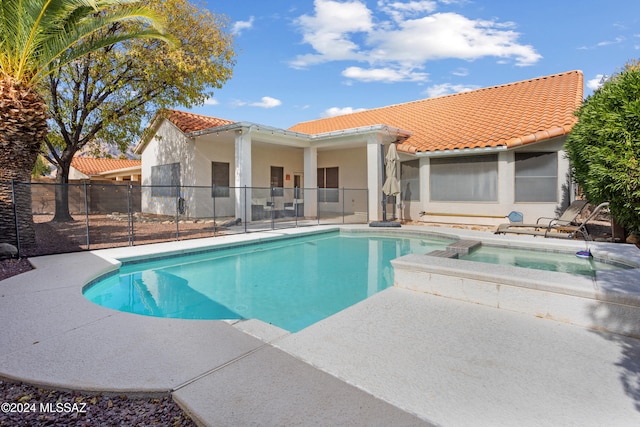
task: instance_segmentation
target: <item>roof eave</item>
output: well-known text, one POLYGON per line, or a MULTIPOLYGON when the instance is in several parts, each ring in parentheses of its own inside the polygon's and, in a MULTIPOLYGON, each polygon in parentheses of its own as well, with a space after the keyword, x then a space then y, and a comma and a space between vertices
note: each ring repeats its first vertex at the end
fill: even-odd
POLYGON ((509 148, 505 145, 499 145, 501 146, 489 147, 463 148, 464 149, 453 149, 415 152, 416 157, 441 157, 457 155, 480 154, 486 154, 502 152, 507 150, 509 148))
POLYGON ((471 147, 459 149, 431 150, 432 151, 418 151, 416 147, 409 145, 403 147, 402 145, 398 146, 398 150, 409 154, 413 154, 420 157, 434 157, 467 154, 476 154, 492 152, 498 152, 513 149, 527 145, 548 141, 560 137, 568 135, 573 127, 573 125, 567 125, 550 128, 546 130, 542 130, 528 135, 512 138, 505 141, 499 145, 486 147, 471 147))
POLYGON ((411 132, 390 126, 386 125, 375 125, 314 134, 307 134, 250 122, 242 122, 234 123, 227 125, 200 130, 185 134, 190 138, 195 138, 209 134, 236 131, 243 131, 261 133, 268 133, 281 135, 286 137, 302 139, 309 141, 318 141, 347 136, 360 135, 384 132, 389 134, 393 134, 397 136, 396 141, 405 139, 412 135, 411 132))
POLYGON ((195 138, 206 135, 216 133, 240 131, 270 133, 277 133, 286 136, 306 139, 310 139, 310 135, 286 130, 265 125, 243 121, 241 122, 237 122, 221 126, 214 127, 192 132, 186 134, 187 137, 191 138, 195 138))
POLYGON ((139 140, 132 150, 134 154, 142 154, 144 150, 154 136, 158 129, 162 121, 162 119, 166 119, 166 114, 159 112, 154 115, 152 120, 147 127, 139 140))
POLYGON ((522 146, 545 141, 558 137, 568 135, 573 127, 573 125, 566 125, 564 126, 559 126, 544 130, 539 131, 525 136, 513 138, 506 141, 506 146, 510 149, 522 146))
POLYGON ((104 176, 114 174, 123 174, 135 172, 140 172, 142 168, 140 164, 139 166, 136 166, 118 169, 111 170, 98 173, 96 175, 104 176))

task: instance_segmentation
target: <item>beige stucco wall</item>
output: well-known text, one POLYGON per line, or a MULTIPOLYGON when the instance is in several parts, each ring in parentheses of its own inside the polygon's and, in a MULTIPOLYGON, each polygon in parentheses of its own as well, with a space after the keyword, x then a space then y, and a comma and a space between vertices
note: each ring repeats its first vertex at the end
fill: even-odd
MULTIPOLYGON (((416 157, 402 153, 401 161, 419 158, 420 170, 420 201, 403 201, 396 214, 402 219, 452 223, 495 225, 504 222, 507 214, 514 210, 524 213, 524 221, 534 221, 540 216, 554 217, 570 202, 569 164, 563 153, 562 148, 565 138, 561 137, 546 142, 538 143, 512 150, 494 150, 498 155, 498 200, 494 202, 432 202, 429 192, 430 156, 416 157), (515 203, 515 152, 546 151, 558 153, 558 199, 556 203, 515 203)), ((224 135, 211 134, 192 139, 188 138, 173 125, 165 121, 160 126, 155 137, 149 142, 142 155, 142 167, 143 185, 149 185, 152 166, 181 162, 181 185, 201 187, 183 189, 181 196, 186 199, 187 216, 212 217, 214 208, 211 192, 211 161, 230 163, 230 187, 237 186, 235 153, 237 142, 232 132, 224 135)), ((369 180, 368 173, 372 172, 367 149, 367 140, 358 141, 351 139, 347 149, 337 140, 332 143, 336 147, 329 148, 318 145, 317 168, 339 167, 339 202, 323 202, 318 206, 321 212, 330 213, 344 210, 348 213, 368 212, 367 201, 375 189, 367 189, 369 180)), ((282 166, 284 173, 284 195, 275 198, 276 209, 282 209, 285 202, 291 202, 293 198, 294 175, 304 176, 315 171, 305 171, 304 147, 283 146, 259 141, 254 134, 251 141, 251 187, 259 187, 246 196, 252 199, 270 199, 270 166, 282 166)), ((171 198, 150 198, 150 191, 143 191, 143 211, 175 215, 175 201, 171 198)), ((229 198, 216 198, 216 216, 235 217, 238 205, 234 199, 243 193, 231 191, 229 198)), ((371 220, 376 220, 379 212, 368 213, 371 220)), ((388 213, 393 216, 393 206, 389 206, 388 213)), ((315 191, 307 192, 306 196, 316 195, 315 191)), ((463 155, 474 155, 473 150, 463 155)), ((485 152, 477 151, 480 156, 485 152)))
POLYGON ((430 161, 429 157, 420 158, 420 189, 421 197, 420 204, 414 201, 409 203, 402 210, 404 219, 408 219, 455 224, 471 224, 496 225, 505 222, 505 217, 512 211, 518 211, 523 213, 525 222, 534 222, 540 217, 554 217, 568 205, 570 197, 571 187, 569 175, 569 162, 565 157, 562 148, 565 138, 561 137, 550 141, 534 144, 518 149, 498 152, 498 200, 494 202, 437 202, 431 200, 429 191, 430 161), (558 152, 558 198, 556 203, 515 203, 515 152, 558 152), (421 216, 419 212, 428 213, 421 216))
POLYGON ((172 197, 152 197, 150 188, 144 186, 151 186, 151 173, 152 167, 174 163, 180 163, 180 183, 184 186, 195 185, 195 144, 185 137, 183 133, 167 120, 163 120, 153 138, 149 141, 142 154, 142 212, 165 215, 176 215, 176 200, 172 197))
POLYGON ((68 179, 71 181, 78 180, 85 180, 89 179, 89 176, 79 171, 75 168, 74 167, 70 167, 69 171, 69 175, 68 179))
POLYGON ((328 151, 318 151, 318 168, 338 167, 339 183, 339 201, 336 203, 320 203, 319 208, 324 212, 342 212, 344 207, 345 213, 366 212, 367 208, 367 156, 366 145, 361 147, 346 149, 339 149, 328 151))

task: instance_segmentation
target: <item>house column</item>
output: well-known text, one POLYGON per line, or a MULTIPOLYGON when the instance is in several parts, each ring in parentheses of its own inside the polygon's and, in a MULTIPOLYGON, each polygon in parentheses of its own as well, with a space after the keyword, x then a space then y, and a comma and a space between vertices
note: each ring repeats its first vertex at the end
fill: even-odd
POLYGON ((369 190, 368 197, 368 212, 370 221, 382 221, 382 189, 383 181, 382 170, 384 163, 384 143, 381 135, 376 134, 368 136, 367 143, 367 185, 369 190))
POLYGON ((304 149, 304 173, 303 177, 304 181, 303 183, 304 191, 304 217, 317 217, 317 202, 318 198, 317 189, 317 147, 309 147, 304 149))
POLYGON ((235 131, 235 184, 236 188, 235 193, 235 214, 236 218, 241 218, 243 222, 251 221, 251 191, 252 179, 251 174, 252 166, 251 151, 252 145, 250 128, 244 128, 239 130, 235 131), (247 189, 246 196, 244 189, 246 185, 247 189))
MULTIPOLYGON (((420 157, 419 160, 419 181, 420 193, 419 197, 420 203, 420 211, 425 212, 429 211, 428 203, 431 197, 430 182, 430 157, 420 157)), ((421 215, 418 214, 418 218, 420 219, 421 215)))
POLYGON ((515 156, 513 151, 506 151, 498 153, 498 194, 499 212, 494 212, 494 214, 498 215, 502 214, 507 215, 513 208, 515 204, 515 156))

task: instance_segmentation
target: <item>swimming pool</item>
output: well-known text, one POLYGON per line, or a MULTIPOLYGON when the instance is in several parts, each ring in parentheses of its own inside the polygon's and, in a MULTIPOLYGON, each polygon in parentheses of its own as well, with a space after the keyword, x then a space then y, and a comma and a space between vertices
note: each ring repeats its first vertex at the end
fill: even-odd
POLYGON ((423 254, 446 246, 452 240, 433 238, 400 238, 377 235, 348 235, 332 232, 248 245, 123 266, 118 273, 93 284, 84 290, 85 297, 97 304, 117 310, 145 315, 170 318, 205 319, 258 319, 292 332, 298 331, 393 285, 393 273, 390 260, 409 253, 423 254))
MULTIPOLYGON (((83 295, 94 303, 117 310, 151 316, 170 318, 234 320, 257 319, 289 331, 295 332, 336 313, 394 284, 394 271, 390 261, 408 254, 428 254, 433 251, 442 251, 456 239, 429 235, 395 233, 349 232, 332 231, 255 243, 245 243, 239 246, 215 249, 189 255, 172 256, 144 262, 124 264, 118 272, 86 287, 83 295)), ((592 276, 595 270, 618 269, 618 265, 577 258, 573 254, 549 253, 518 249, 484 246, 460 258, 465 260, 592 276)), ((433 257, 423 256, 423 264, 434 263, 433 257)))

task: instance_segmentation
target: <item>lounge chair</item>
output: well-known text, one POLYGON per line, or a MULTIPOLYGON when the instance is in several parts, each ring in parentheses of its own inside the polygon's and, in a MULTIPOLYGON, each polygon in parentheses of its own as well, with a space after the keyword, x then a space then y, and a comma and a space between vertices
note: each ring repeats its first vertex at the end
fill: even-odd
POLYGON ((574 238, 579 232, 586 240, 590 240, 586 227, 587 223, 591 220, 604 208, 608 206, 606 202, 597 206, 588 218, 581 222, 576 221, 577 216, 583 211, 588 202, 583 200, 579 200, 572 203, 559 218, 552 218, 542 217, 538 219, 536 223, 524 224, 520 223, 516 224, 510 223, 500 224, 494 234, 520 234, 538 236, 562 238, 574 238))
POLYGON ((286 215, 297 216, 303 216, 304 212, 304 199, 293 199, 293 202, 288 202, 284 203, 284 210, 286 215))

